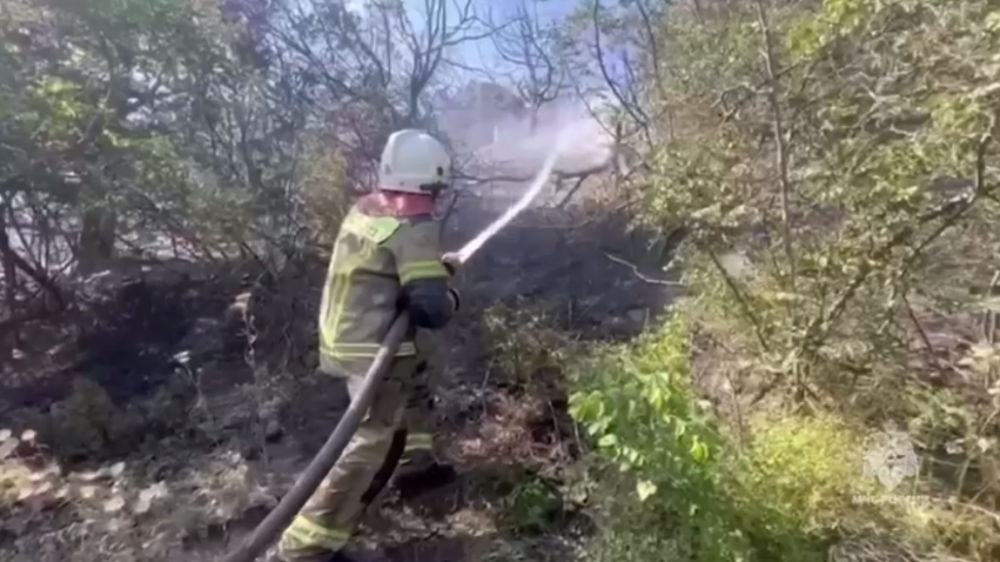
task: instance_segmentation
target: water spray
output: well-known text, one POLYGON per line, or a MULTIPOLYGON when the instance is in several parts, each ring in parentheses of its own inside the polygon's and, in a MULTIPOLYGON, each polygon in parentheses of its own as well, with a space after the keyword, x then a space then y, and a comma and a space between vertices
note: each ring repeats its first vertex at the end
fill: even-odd
POLYGON ((459 263, 464 263, 491 238, 504 228, 536 199, 547 182, 557 160, 560 154, 563 136, 558 134, 554 145, 547 156, 540 171, 536 175, 529 187, 517 202, 505 211, 506 212, 488 226, 460 249, 453 254, 459 263))
MULTIPOLYGON (((221 562, 252 562, 271 546, 291 522, 332 469, 353 437, 374 399, 376 390, 383 380, 409 326, 409 314, 403 311, 393 322, 366 374, 360 390, 354 398, 323 446, 279 503, 241 544, 223 558, 221 562)), ((560 152, 563 138, 560 133, 545 160, 541 169, 524 195, 501 216, 451 256, 460 263, 464 263, 490 239, 506 226, 538 196, 550 175, 560 152)))

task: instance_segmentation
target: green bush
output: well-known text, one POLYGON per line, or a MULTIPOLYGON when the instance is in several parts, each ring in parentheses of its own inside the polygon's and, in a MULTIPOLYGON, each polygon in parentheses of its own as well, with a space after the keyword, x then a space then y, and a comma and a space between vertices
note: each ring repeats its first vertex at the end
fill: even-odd
POLYGON ((995 561, 1000 544, 983 531, 983 521, 996 518, 998 470, 995 386, 996 306, 977 302, 983 277, 996 284, 997 156, 1000 14, 994 1, 828 0, 821 2, 728 2, 686 14, 680 7, 661 23, 664 66, 659 101, 676 111, 651 151, 650 170, 635 187, 645 196, 638 220, 650 226, 686 221, 690 231, 673 264, 682 266, 688 299, 664 328, 629 346, 603 348, 574 368, 572 413, 593 438, 600 494, 594 507, 605 523, 593 551, 598 559, 725 561, 824 561, 832 545, 841 553, 866 551, 865 560, 895 560, 890 551, 955 555, 995 561), (928 496, 917 506, 870 505, 852 498, 875 492, 862 470, 865 433, 888 422, 907 429, 927 462, 944 455, 956 468, 946 475, 925 470, 905 493, 928 496), (719 424, 694 392, 694 357, 714 376, 739 386, 717 396, 740 415, 719 424), (967 355, 955 340, 968 341, 973 351, 967 355), (728 425, 741 426, 739 436, 728 434, 728 425))
POLYGON ((724 440, 712 417, 698 407, 691 388, 686 326, 674 319, 660 331, 646 336, 634 345, 606 347, 580 363, 573 374, 576 391, 570 398, 571 413, 594 441, 600 461, 595 477, 604 482, 600 508, 607 519, 603 536, 595 547, 595 556, 641 558, 674 552, 696 560, 726 560, 745 548, 745 540, 734 527, 728 525, 723 486, 724 440), (628 545, 627 551, 619 551, 614 545, 628 545))
POLYGON ((689 334, 683 321, 677 318, 633 345, 604 348, 579 364, 573 373, 577 391, 571 398, 571 413, 593 439, 598 467, 593 473, 602 491, 593 506, 604 525, 591 551, 597 559, 684 560, 715 562, 734 560, 789 561, 825 560, 828 547, 842 535, 896 530, 907 524, 893 508, 854 503, 855 496, 877 492, 875 485, 863 477, 864 431, 833 415, 757 416, 748 422, 749 439, 740 446, 700 403, 693 391, 689 358, 689 334))
POLYGON ((539 375, 560 372, 568 357, 568 340, 566 335, 556 329, 552 315, 542 308, 519 302, 518 306, 496 305, 484 311, 484 321, 498 369, 512 385, 528 385, 539 375))

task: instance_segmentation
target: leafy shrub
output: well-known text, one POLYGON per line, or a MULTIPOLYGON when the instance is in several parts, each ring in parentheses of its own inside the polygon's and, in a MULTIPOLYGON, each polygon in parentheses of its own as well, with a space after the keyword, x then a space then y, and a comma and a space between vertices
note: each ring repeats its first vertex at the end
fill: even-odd
POLYGON ((801 561, 826 559, 828 548, 841 537, 870 533, 914 531, 910 512, 890 505, 869 505, 854 502, 857 496, 879 493, 876 483, 863 478, 864 429, 832 414, 771 416, 754 416, 748 423, 749 440, 742 444, 722 428, 693 392, 689 359, 690 335, 683 321, 677 316, 656 333, 649 334, 633 345, 602 348, 575 367, 573 374, 577 390, 571 400, 571 412, 593 439, 598 468, 592 473, 603 490, 593 506, 605 524, 593 550, 596 559, 657 560, 680 559, 710 562, 734 560, 801 561))
POLYGON ((536 533, 546 528, 552 519, 560 513, 563 507, 559 491, 553 484, 536 475, 526 475, 523 479, 515 484, 512 491, 505 496, 502 521, 505 527, 520 533, 536 533))
POLYGON ((699 408, 691 390, 686 326, 676 319, 659 331, 645 336, 636 345, 608 347, 581 362, 574 372, 575 391, 570 400, 571 414, 590 434, 604 463, 594 475, 606 482, 603 510, 608 520, 599 550, 609 555, 640 558, 658 551, 657 557, 673 552, 701 560, 722 560, 743 549, 743 537, 728 526, 722 485, 723 437, 710 415, 699 408), (630 545, 626 552, 616 552, 615 544, 630 545))
POLYGON ((550 314, 539 307, 526 305, 520 306, 497 305, 486 310, 483 316, 493 353, 500 371, 515 385, 523 385, 531 382, 535 376, 553 372, 559 373, 570 355, 567 336, 556 329, 554 320, 550 314))

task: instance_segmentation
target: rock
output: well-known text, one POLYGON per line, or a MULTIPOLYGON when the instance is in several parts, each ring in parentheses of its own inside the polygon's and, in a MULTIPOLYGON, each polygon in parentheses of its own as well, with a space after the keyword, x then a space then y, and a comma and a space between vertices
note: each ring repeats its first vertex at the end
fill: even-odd
POLYGON ((169 497, 170 493, 169 490, 164 482, 158 482, 140 491, 137 499, 133 505, 133 511, 138 514, 142 514, 148 512, 157 500, 169 497))
POLYGON ((644 325, 646 323, 648 316, 648 309, 642 308, 636 308, 628 311, 626 315, 629 321, 640 326, 644 325))
POLYGON ((267 441, 272 442, 279 440, 284 434, 284 429, 281 424, 277 419, 271 419, 266 421, 264 428, 264 436, 267 441))
POLYGON ((116 495, 111 498, 107 500, 103 503, 103 510, 107 513, 116 513, 120 511, 125 507, 126 503, 124 498, 120 495, 116 495))

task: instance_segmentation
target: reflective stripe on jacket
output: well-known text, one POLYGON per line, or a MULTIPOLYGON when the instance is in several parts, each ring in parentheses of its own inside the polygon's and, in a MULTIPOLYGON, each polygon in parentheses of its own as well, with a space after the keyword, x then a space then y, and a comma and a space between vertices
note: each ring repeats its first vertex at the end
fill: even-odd
MULTIPOLYGON (((370 198, 353 206, 345 219, 335 242, 324 287, 319 319, 321 358, 330 361, 374 357, 405 295, 403 287, 411 288, 425 281, 434 287, 447 284, 448 272, 442 264, 438 223, 426 212, 410 214, 372 202, 370 198)), ((416 348, 412 332, 397 351, 398 356, 415 355, 416 348)), ((448 298, 445 290, 442 298, 448 298)))

